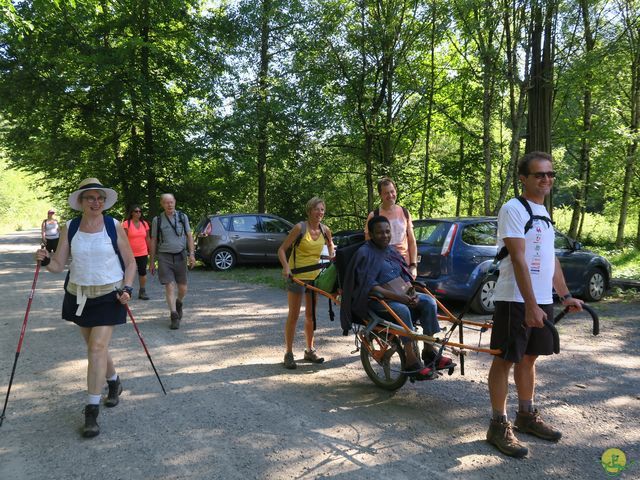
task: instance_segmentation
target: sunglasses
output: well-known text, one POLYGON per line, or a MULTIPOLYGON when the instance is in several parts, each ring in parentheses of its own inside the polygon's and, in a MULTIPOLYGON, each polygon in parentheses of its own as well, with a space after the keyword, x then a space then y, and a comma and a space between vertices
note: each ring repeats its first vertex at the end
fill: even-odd
POLYGON ((529 173, 529 175, 533 175, 536 179, 540 180, 545 178, 545 176, 549 178, 549 179, 553 179, 557 176, 555 171, 549 171, 545 172, 541 172, 529 173))
POLYGON ((141 210, 139 209, 137 209, 132 211, 135 213, 141 213, 141 210))

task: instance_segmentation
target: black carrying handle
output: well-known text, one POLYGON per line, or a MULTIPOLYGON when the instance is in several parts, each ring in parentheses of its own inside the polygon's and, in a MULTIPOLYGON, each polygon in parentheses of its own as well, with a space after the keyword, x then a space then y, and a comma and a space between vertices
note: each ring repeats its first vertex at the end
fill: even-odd
MULTIPOLYGON (((593 324, 592 328, 592 332, 594 336, 599 334, 600 329, 599 322, 599 317, 597 313, 588 305, 583 303, 581 308, 586 311, 590 314, 593 324)), ((566 307, 553 319, 553 323, 556 324, 569 313, 571 307, 566 307)))

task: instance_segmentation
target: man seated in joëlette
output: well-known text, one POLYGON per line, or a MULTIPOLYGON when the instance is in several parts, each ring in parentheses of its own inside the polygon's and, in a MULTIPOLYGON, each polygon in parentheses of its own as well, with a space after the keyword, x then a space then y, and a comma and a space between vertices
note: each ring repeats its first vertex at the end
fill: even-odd
MULTIPOLYGON (((429 295, 415 292, 411 285, 412 276, 403 258, 394 248, 390 247, 391 229, 388 219, 383 216, 374 216, 367 223, 371 238, 355 254, 350 263, 345 276, 341 309, 341 320, 344 329, 350 327, 353 315, 362 318, 367 318, 369 309, 388 320, 394 320, 381 303, 369 297, 377 292, 385 298, 386 302, 406 325, 415 331, 414 320, 422 326, 424 334, 433 335, 441 330, 437 318, 437 306, 435 300, 429 295)), ((447 357, 441 357, 433 364, 438 352, 437 348, 432 344, 425 342, 422 358, 428 367, 424 367, 412 348, 405 348, 407 364, 406 371, 417 372, 417 376, 430 377, 434 366, 439 369, 448 367, 453 361, 447 357)), ((411 343, 410 337, 402 336, 402 340, 405 346, 411 343)))

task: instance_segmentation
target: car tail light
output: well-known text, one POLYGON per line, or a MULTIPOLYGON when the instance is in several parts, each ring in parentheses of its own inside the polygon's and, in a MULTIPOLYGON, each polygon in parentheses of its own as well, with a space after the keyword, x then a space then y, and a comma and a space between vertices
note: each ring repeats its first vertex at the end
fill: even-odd
POLYGON ((441 251, 441 256, 446 256, 450 253, 455 236, 458 228, 457 224, 453 224, 449 231, 443 243, 441 251))

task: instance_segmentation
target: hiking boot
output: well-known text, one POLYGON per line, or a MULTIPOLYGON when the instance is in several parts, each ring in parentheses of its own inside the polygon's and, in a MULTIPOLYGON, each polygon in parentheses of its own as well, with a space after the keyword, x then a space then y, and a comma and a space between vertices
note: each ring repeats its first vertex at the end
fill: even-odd
POLYGON ((82 436, 86 438, 96 437, 100 432, 99 427, 97 423, 97 419, 99 412, 99 405, 89 404, 85 406, 83 413, 85 414, 85 424, 83 429, 82 436))
POLYGON ((562 433, 544 422, 541 418, 537 409, 532 412, 517 412, 516 419, 514 423, 515 428, 522 433, 528 433, 543 439, 556 442, 561 438, 562 433))
POLYGON ((522 458, 528 454, 528 448, 519 442, 513 433, 512 424, 509 422, 502 422, 492 419, 486 437, 487 441, 499 450, 506 455, 518 458, 522 458))
POLYGON ((183 303, 181 300, 177 299, 176 302, 176 311, 178 315, 180 320, 182 319, 183 315, 183 303))
POLYGON ((175 330, 179 329, 180 325, 180 318, 178 313, 176 312, 171 312, 170 317, 170 329, 175 330))
POLYGON ((149 298, 146 293, 146 289, 144 288, 140 288, 138 298, 144 300, 149 300, 149 298))
POLYGON ((119 396, 122 392, 123 388, 118 375, 117 379, 112 381, 110 380, 107 381, 108 387, 108 393, 107 397, 104 402, 105 407, 115 407, 119 402, 119 396))
POLYGON ((294 356, 292 352, 286 352, 284 358, 284 367, 288 369, 295 369, 297 368, 297 364, 294 360, 294 356))
POLYGON ((324 362, 324 358, 322 357, 318 357, 315 348, 308 352, 305 348, 304 357, 304 361, 309 361, 313 363, 320 364, 324 362))

